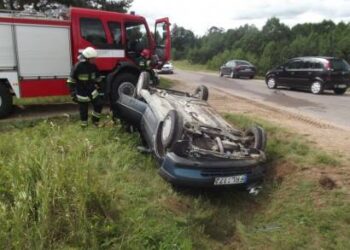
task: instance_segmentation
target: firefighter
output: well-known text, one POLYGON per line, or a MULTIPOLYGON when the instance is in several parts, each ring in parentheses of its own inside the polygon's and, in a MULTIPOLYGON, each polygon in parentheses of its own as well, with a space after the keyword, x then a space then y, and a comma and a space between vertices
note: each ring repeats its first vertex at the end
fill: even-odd
POLYGON ((102 78, 96 65, 95 64, 95 60, 97 56, 97 51, 91 47, 86 47, 79 58, 79 62, 75 65, 67 82, 70 89, 72 100, 79 104, 79 108, 81 123, 82 127, 88 127, 88 111, 89 103, 91 102, 93 106, 92 117, 91 116, 92 123, 97 127, 101 116, 101 112, 103 107, 102 97, 103 93, 100 93, 102 78))

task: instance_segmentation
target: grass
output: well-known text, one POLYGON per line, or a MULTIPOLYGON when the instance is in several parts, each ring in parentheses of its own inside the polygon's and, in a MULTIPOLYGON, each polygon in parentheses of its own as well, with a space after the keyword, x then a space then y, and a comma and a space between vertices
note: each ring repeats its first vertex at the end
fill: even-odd
POLYGON ((206 65, 196 64, 190 63, 189 61, 185 60, 178 60, 176 61, 172 61, 172 62, 174 65, 176 71, 176 68, 184 70, 196 71, 209 72, 213 73, 217 73, 217 71, 208 69, 206 65))
POLYGON ((164 77, 160 77, 160 85, 158 85, 162 88, 170 88, 174 85, 175 81, 164 77))
MULTIPOLYGON (((216 70, 208 69, 206 65, 198 64, 193 64, 186 60, 178 60, 173 62, 176 71, 176 68, 183 70, 195 71, 199 71, 213 73, 217 73, 218 75, 218 71, 216 70)), ((256 79, 261 80, 265 80, 265 76, 259 75, 257 75, 253 78, 256 79)))
POLYGON ((75 119, 58 119, 17 122, 11 125, 0 124, 1 137, 0 146, 0 242, 1 248, 34 249, 61 248, 156 249, 340 249, 350 249, 350 209, 348 197, 338 188, 328 190, 319 185, 319 180, 313 171, 342 166, 344 159, 317 150, 303 138, 266 121, 243 115, 225 114, 226 120, 240 127, 246 127, 257 121, 268 131, 268 171, 263 193, 255 198, 234 189, 216 190, 175 190, 157 174, 157 164, 151 156, 138 153, 135 147, 141 143, 138 135, 125 133, 121 127, 108 124, 103 128, 89 127, 83 131, 75 119))

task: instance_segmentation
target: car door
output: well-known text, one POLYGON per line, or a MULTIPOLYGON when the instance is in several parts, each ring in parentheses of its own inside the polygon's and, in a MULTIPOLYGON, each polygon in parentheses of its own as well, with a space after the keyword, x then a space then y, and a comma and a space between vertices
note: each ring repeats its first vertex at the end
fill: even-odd
POLYGON ((312 60, 308 58, 301 60, 296 62, 294 65, 295 69, 294 70, 294 75, 292 80, 294 87, 298 88, 299 89, 306 89, 308 88, 308 84, 312 75, 313 71, 312 70, 312 60))
POLYGON ((231 72, 231 67, 233 66, 231 66, 233 62, 231 61, 228 62, 224 65, 222 69, 222 73, 225 75, 229 75, 231 72))
POLYGON ((284 81, 286 84, 286 86, 297 88, 298 86, 297 72, 299 71, 302 66, 303 61, 299 59, 295 59, 293 60, 292 60, 286 65, 285 70, 285 74, 284 81))
POLYGON ((277 68, 276 77, 277 75, 278 84, 282 86, 289 86, 289 80, 290 76, 289 75, 290 71, 289 71, 293 62, 292 60, 291 60, 277 68))

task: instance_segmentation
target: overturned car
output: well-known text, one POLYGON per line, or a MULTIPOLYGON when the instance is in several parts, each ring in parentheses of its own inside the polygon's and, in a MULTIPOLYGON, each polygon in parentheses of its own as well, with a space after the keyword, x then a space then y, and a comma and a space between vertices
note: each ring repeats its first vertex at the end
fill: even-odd
POLYGON ((173 184, 180 185, 205 187, 212 186, 243 185, 252 191, 255 187, 259 185, 263 177, 264 171, 266 136, 264 130, 258 126, 254 126, 243 132, 233 127, 228 123, 207 103, 208 95, 208 89, 204 86, 199 86, 193 94, 173 90, 151 87, 148 72, 141 72, 136 88, 130 91, 131 85, 126 94, 120 91, 116 106, 118 115, 120 119, 138 128, 144 142, 159 162, 160 166, 159 172, 162 177, 173 184))

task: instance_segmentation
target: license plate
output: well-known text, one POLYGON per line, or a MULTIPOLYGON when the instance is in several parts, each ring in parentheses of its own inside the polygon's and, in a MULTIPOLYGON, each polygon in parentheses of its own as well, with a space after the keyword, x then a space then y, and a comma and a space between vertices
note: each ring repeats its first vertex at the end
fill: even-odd
POLYGON ((338 88, 346 88, 348 86, 344 84, 340 84, 339 83, 338 88))
POLYGON ((237 175, 239 176, 222 177, 216 177, 214 183, 214 185, 225 185, 240 184, 245 183, 247 180, 247 176, 245 175, 237 175))

